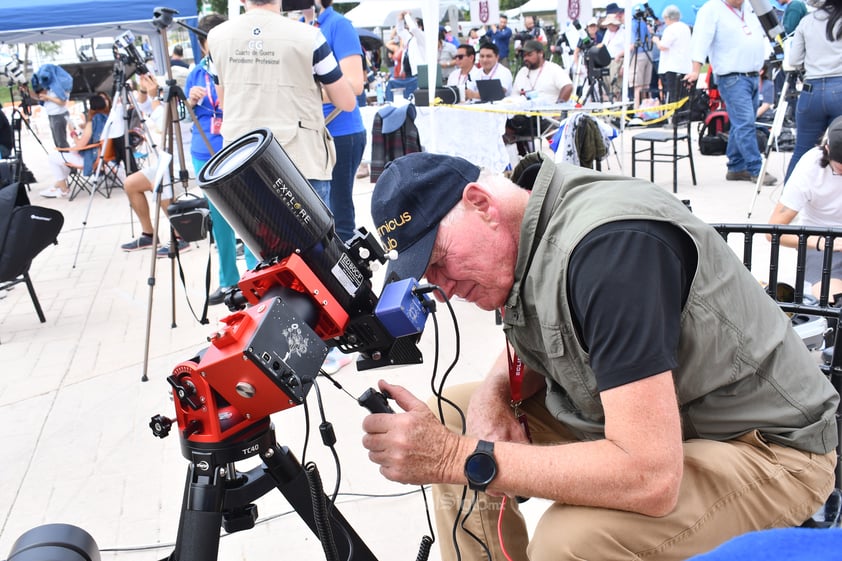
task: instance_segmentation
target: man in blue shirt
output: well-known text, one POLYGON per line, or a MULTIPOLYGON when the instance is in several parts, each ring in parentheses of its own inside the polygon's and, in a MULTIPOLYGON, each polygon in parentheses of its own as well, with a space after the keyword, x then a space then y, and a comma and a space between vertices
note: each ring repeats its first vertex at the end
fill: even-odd
MULTIPOLYGON (((329 206, 334 215, 336 232, 343 241, 349 240, 353 235, 355 227, 355 213, 352 195, 356 171, 361 161, 366 142, 366 133, 358 105, 352 111, 339 113, 327 123, 327 128, 333 137, 337 156, 332 176, 329 206)), ((350 81, 355 95, 359 95, 363 89, 365 78, 363 63, 363 53, 358 34, 349 20, 332 8, 332 0, 320 0, 322 9, 317 19, 318 25, 341 68, 344 77, 350 81)), ((326 120, 334 109, 334 105, 326 102, 323 107, 326 120)))
POLYGON ((497 47, 499 52, 499 62, 508 68, 509 65, 508 61, 509 51, 509 47, 512 36, 512 30, 507 25, 508 19, 506 15, 501 14, 500 19, 499 26, 492 25, 486 32, 486 36, 490 38, 497 47))

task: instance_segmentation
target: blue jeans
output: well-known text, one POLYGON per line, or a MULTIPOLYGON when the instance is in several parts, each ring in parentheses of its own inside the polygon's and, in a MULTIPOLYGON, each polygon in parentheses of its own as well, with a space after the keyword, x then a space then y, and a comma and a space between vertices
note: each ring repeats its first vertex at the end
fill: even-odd
POLYGON ((330 207, 334 216, 336 232, 340 240, 346 241, 351 238, 356 227, 353 197, 353 190, 356 173, 361 161, 366 142, 366 131, 334 137, 337 157, 330 186, 330 207))
POLYGON ((325 203, 330 210, 330 202, 331 184, 330 180, 321 180, 309 179, 307 180, 319 196, 325 203))
MULTIPOLYGON (((219 287, 225 288, 237 285, 240 275, 236 261, 236 237, 233 229, 213 204, 208 200, 212 223, 212 231, 219 260, 219 287)), ((246 246, 245 251, 246 265, 248 269, 253 269, 259 261, 246 246)), ((194 157, 193 162, 197 175, 206 162, 194 157)))
POLYGON ((725 103, 730 123, 728 143, 726 153, 728 160, 728 170, 734 172, 749 171, 752 176, 758 176, 763 163, 757 142, 755 122, 756 111, 759 104, 759 78, 732 74, 723 76, 717 76, 717 84, 722 98, 725 103))
POLYGON ((834 119, 842 114, 842 77, 831 77, 805 80, 805 84, 811 91, 802 90, 799 95, 796 107, 796 142, 786 175, 788 179, 798 161, 806 152, 820 143, 821 139, 827 128, 834 119))

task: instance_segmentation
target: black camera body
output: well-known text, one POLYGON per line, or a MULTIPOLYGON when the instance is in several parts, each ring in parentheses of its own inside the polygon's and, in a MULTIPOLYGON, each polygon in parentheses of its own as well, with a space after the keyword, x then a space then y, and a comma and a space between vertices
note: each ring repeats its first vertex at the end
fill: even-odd
POLYGON ((643 4, 641 9, 636 10, 633 14, 633 19, 645 21, 651 25, 658 17, 648 3, 643 4))
POLYGON ((513 37, 515 41, 520 41, 521 48, 525 42, 534 39, 533 35, 527 31, 521 31, 516 33, 513 37))

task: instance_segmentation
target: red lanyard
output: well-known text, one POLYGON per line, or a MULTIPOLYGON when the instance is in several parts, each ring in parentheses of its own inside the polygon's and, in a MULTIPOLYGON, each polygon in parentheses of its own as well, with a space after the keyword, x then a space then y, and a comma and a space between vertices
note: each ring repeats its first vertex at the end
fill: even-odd
POLYGON ((507 341, 506 347, 508 363, 511 398, 511 405, 516 418, 523 428, 528 440, 532 441, 526 414, 520 407, 523 400, 522 386, 525 366, 520 358, 507 341))
POLYGON ((738 17, 740 18, 743 23, 745 23, 744 14, 744 9, 743 9, 739 12, 725 0, 722 0, 723 4, 725 4, 731 11, 733 13, 738 17))
POLYGON ((496 73, 499 63, 496 63, 491 72, 491 73, 487 75, 483 73, 482 79, 492 79, 496 73))

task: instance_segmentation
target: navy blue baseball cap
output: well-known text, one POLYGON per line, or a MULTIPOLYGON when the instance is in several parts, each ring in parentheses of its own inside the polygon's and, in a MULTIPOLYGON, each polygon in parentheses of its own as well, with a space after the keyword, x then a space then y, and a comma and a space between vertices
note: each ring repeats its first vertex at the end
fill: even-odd
POLYGON ((827 130, 826 137, 827 150, 829 159, 837 162, 842 163, 842 117, 836 117, 831 123, 827 130))
POLYGON ((477 180, 481 169, 463 158, 422 152, 410 154, 396 159, 388 164, 377 181, 372 195, 371 212, 378 234, 387 250, 397 250, 398 259, 389 261, 387 276, 395 273, 401 279, 411 278, 420 279, 428 266, 441 220, 454 208, 461 198, 466 185, 477 180))

